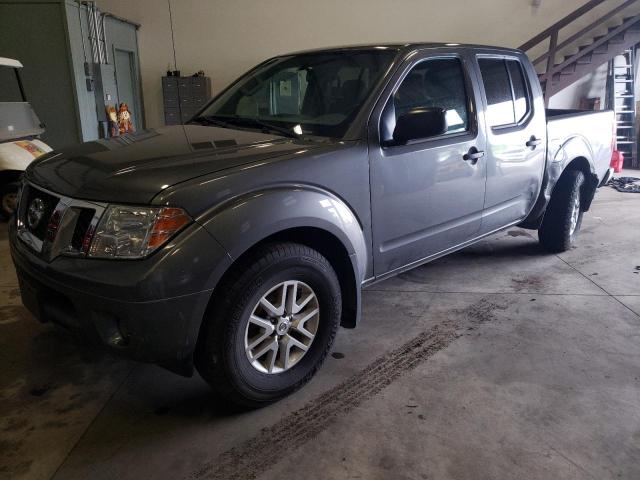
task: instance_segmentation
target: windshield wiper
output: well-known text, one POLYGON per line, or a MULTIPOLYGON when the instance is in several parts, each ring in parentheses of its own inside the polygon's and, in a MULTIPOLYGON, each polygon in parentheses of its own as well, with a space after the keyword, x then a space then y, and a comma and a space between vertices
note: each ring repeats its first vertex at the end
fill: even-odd
POLYGON ((253 126, 258 127, 265 131, 277 132, 287 137, 292 138, 299 138, 302 136, 297 134, 288 128, 279 126, 256 118, 248 117, 232 116, 234 117, 224 117, 231 122, 234 122, 243 126, 253 126))
POLYGON ((225 128, 233 128, 233 126, 229 123, 210 116, 197 116, 192 119, 190 123, 195 122, 202 124, 219 126, 225 128))
POLYGON ((197 116, 191 120, 201 124, 220 126, 224 128, 234 128, 235 126, 258 127, 263 131, 276 132, 284 136, 291 138, 299 138, 302 136, 297 134, 290 129, 269 123, 255 118, 235 116, 225 116, 223 121, 220 117, 210 116, 197 116))

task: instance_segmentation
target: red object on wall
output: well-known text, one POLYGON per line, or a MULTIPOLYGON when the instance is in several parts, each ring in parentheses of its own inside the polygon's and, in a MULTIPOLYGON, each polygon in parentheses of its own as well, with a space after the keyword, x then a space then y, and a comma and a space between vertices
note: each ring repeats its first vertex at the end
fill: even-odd
POLYGON ((612 156, 610 165, 614 170, 615 173, 619 173, 622 171, 624 160, 624 156, 622 152, 615 150, 612 152, 612 156))

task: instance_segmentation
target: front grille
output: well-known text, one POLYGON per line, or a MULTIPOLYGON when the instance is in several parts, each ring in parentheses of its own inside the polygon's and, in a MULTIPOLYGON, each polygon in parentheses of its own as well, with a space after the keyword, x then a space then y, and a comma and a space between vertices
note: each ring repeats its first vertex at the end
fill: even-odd
POLYGON ((20 199, 16 221, 17 236, 29 247, 45 260, 50 261, 60 255, 85 256, 95 228, 107 205, 96 202, 74 199, 41 189, 25 182, 20 199))
POLYGON ((44 241, 49 223, 52 215, 60 199, 55 196, 31 186, 28 185, 24 187, 28 190, 22 196, 25 205, 21 209, 22 221, 26 228, 30 232, 39 240, 44 241))

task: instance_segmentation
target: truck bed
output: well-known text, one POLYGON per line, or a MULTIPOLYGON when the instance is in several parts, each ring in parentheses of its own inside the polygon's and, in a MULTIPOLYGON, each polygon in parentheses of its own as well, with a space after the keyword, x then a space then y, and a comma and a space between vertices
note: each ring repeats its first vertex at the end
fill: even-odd
POLYGON ((609 110, 595 111, 547 109, 548 157, 552 162, 561 148, 565 148, 569 142, 582 142, 590 151, 591 156, 598 179, 602 180, 609 169, 612 153, 615 116, 613 111, 609 110))

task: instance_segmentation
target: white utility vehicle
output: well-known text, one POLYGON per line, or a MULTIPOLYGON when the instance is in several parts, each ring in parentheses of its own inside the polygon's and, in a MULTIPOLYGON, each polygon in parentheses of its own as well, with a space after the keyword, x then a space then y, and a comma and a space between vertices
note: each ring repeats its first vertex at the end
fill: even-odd
POLYGON ((0 218, 9 218, 16 208, 19 185, 19 179, 23 172, 32 161, 45 153, 50 152, 51 148, 38 138, 45 131, 44 126, 39 119, 26 98, 20 75, 20 69, 24 66, 17 60, 0 57, 0 69, 10 68, 14 70, 17 89, 10 85, 2 85, 3 92, 0 101, 0 218))

